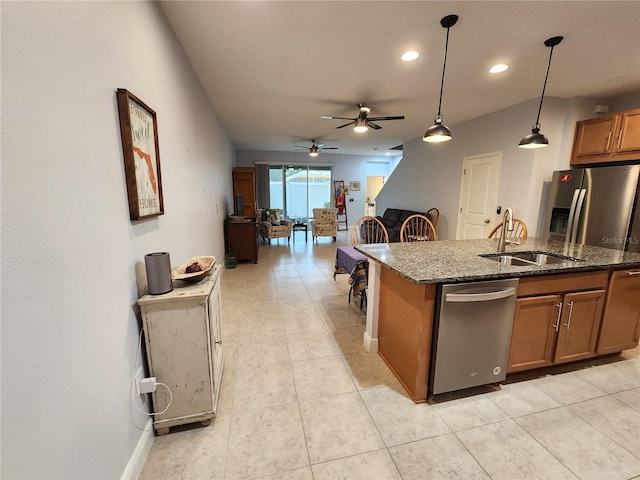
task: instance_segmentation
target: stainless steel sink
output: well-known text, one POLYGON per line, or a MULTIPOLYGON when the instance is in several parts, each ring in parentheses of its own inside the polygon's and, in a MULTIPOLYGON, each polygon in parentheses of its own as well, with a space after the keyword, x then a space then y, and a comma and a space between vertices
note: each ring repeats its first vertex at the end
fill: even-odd
POLYGON ((553 264, 570 264, 583 261, 584 260, 579 259, 546 252, 513 252, 509 253, 483 254, 482 257, 508 265, 521 266, 539 266, 553 264))

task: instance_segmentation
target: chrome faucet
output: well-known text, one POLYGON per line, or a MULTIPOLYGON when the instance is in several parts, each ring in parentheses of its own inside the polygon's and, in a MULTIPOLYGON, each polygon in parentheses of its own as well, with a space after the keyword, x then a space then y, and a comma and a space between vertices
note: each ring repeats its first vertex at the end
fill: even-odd
POLYGON ((512 212, 511 208, 506 208, 503 218, 503 223, 500 236, 498 243, 498 252, 505 252, 506 238, 506 231, 514 231, 512 212))

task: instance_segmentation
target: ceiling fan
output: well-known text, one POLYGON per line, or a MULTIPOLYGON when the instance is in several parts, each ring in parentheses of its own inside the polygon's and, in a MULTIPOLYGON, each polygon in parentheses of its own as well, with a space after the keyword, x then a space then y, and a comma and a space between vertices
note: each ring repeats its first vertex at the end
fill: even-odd
POLYGON ((402 116, 367 117, 371 110, 366 104, 361 103, 357 105, 360 109, 358 117, 354 118, 331 116, 321 116, 322 119, 334 119, 349 120, 351 121, 335 128, 340 129, 354 124, 354 131, 359 132, 366 132, 368 127, 372 128, 376 130, 381 129, 382 127, 372 122, 391 120, 401 120, 406 117, 402 116))
POLYGON ((323 144, 316 144, 317 140, 315 139, 311 139, 312 143, 311 147, 302 146, 298 145, 294 145, 294 147, 305 149, 309 149, 309 155, 313 157, 316 157, 321 150, 329 150, 338 149, 338 147, 327 147, 323 144))

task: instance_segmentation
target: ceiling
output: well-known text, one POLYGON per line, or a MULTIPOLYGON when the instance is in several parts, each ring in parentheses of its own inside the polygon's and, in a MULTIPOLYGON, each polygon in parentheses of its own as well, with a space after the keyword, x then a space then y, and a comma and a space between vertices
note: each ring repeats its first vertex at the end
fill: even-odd
MULTIPOLYGON (((446 33, 439 20, 448 14, 458 14, 459 22, 451 28, 442 106, 444 121, 455 132, 455 125, 540 96, 550 49, 544 46, 545 39, 561 34, 565 40, 555 48, 545 95, 567 98, 576 96, 603 99, 640 91, 640 1, 523 1, 495 2, 473 1, 262 1, 161 1, 161 5, 211 101, 214 109, 236 149, 301 152, 292 145, 310 145, 312 137, 337 150, 322 153, 381 155, 405 141, 421 137, 437 113, 446 33), (405 120, 379 122, 383 129, 358 135, 351 128, 335 129, 342 121, 321 119, 321 115, 357 117, 359 103, 366 103, 371 109, 370 116, 405 115, 405 120), (415 62, 402 62, 400 55, 412 47, 422 54, 415 62), (489 67, 499 62, 511 65, 503 74, 488 74, 489 67)), ((537 112, 532 109, 531 122, 522 125, 523 136, 530 131, 537 112)))

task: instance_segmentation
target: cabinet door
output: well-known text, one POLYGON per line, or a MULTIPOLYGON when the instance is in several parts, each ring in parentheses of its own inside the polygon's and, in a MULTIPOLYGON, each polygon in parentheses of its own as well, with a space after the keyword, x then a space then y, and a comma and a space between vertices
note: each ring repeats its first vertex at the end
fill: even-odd
POLYGON ((574 143, 573 158, 587 157, 598 155, 608 155, 613 151, 613 147, 615 140, 613 137, 616 130, 618 116, 614 115, 604 116, 583 121, 577 123, 575 138, 574 143))
POLYGON ((216 412, 221 383, 223 367, 223 346, 222 337, 221 314, 220 289, 220 283, 218 280, 208 300, 208 306, 210 337, 211 361, 211 367, 213 383, 214 405, 214 412, 216 412))
POLYGON ((640 109, 636 109, 622 114, 621 116, 620 127, 615 146, 615 154, 622 153, 640 152, 640 109))
POLYGON ((236 167, 233 172, 233 191, 234 197, 239 194, 243 194, 244 210, 244 217, 251 218, 255 217, 256 195, 256 169, 252 167, 236 167))
POLYGON ((566 294, 564 298, 561 320, 558 336, 555 358, 555 363, 561 363, 584 359, 595 356, 595 350, 598 331, 600 326, 605 294, 604 290, 582 292, 566 294))
POLYGON ((546 295, 519 299, 517 300, 510 352, 508 373, 532 369, 552 365, 555 341, 560 322, 562 295, 546 295))
POLYGON ((611 276, 597 349, 597 354, 604 354, 613 353, 636 347, 639 341, 638 337, 640 318, 640 269, 615 271, 611 276))

